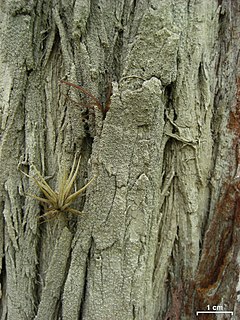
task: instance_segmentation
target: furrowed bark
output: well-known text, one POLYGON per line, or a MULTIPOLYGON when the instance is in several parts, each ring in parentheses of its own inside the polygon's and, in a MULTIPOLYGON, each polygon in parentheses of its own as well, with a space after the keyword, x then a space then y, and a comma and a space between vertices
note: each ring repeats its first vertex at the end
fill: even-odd
MULTIPOLYGON (((1 30, 0 75, 1 114, 0 177, 0 223, 1 319, 69 319, 96 320, 195 319, 197 310, 206 310, 207 306, 222 306, 239 314, 237 298, 239 266, 237 260, 239 249, 238 233, 239 225, 239 60, 239 4, 235 1, 200 0, 196 1, 92 1, 88 0, 16 1, 8 0, 0 5, 1 30), (80 189, 96 174, 96 178, 86 190, 86 194, 75 203, 75 209, 84 212, 80 217, 68 215, 63 219, 58 219, 40 224, 38 218, 44 210, 40 203, 25 194, 42 195, 32 180, 21 174, 20 169, 30 175, 34 175, 33 163, 53 189, 57 190, 59 180, 65 168, 70 171, 76 153, 82 156, 76 189, 80 189), (107 112, 101 111, 108 101, 112 84, 111 104, 107 112), (67 82, 85 88, 79 91, 67 82)), ((215 319, 216 315, 208 315, 208 319, 215 319)))

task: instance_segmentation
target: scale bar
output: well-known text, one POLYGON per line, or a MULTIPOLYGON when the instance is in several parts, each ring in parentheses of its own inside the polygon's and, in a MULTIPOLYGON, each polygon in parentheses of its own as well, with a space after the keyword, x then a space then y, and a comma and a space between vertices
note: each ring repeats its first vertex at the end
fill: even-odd
POLYGON ((203 314, 229 314, 233 315, 233 311, 198 311, 197 310, 196 315, 203 314))

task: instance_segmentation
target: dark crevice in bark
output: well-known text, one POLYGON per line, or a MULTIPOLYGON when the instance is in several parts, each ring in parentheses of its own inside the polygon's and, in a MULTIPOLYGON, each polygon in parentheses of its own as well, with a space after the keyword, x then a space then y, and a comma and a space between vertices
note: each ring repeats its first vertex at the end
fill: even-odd
MULTIPOLYGON (((175 100, 174 102, 175 92, 175 82, 171 82, 170 84, 165 87, 165 97, 166 101, 165 103, 166 107, 165 108, 165 112, 164 116, 165 122, 168 122, 170 119, 170 114, 171 116, 171 121, 174 122, 177 120, 177 114, 174 106, 175 100)), ((177 130, 175 126, 172 126, 172 133, 175 133, 177 130)))
POLYGON ((123 30, 122 28, 118 28, 120 29, 116 30, 117 34, 117 38, 113 49, 113 64, 112 68, 113 72, 112 76, 114 81, 119 81, 121 77, 122 71, 122 63, 123 45, 123 30))
POLYGON ((2 259, 2 260, 1 278, 0 279, 1 284, 0 299, 0 317, 1 319, 5 319, 7 312, 6 308, 7 304, 6 299, 6 285, 7 281, 6 268, 6 260, 4 256, 2 259))
POLYGON ((206 213, 206 214, 202 223, 201 232, 201 237, 199 243, 199 257, 201 257, 202 253, 204 239, 209 223, 210 214, 211 208, 211 201, 214 190, 212 190, 212 186, 210 180, 209 181, 208 185, 209 187, 209 196, 207 204, 206 213))
POLYGON ((174 89, 175 83, 171 82, 170 84, 166 86, 164 92, 165 90, 165 96, 167 101, 166 106, 167 109, 171 109, 173 105, 174 89))
POLYGON ((56 316, 54 320, 56 319, 57 320, 62 320, 62 302, 60 298, 56 303, 55 309, 55 313, 54 313, 56 316))
POLYGON ((92 237, 91 236, 91 240, 89 248, 87 257, 86 262, 84 273, 84 282, 82 294, 81 303, 80 307, 78 320, 82 320, 84 315, 84 306, 86 302, 88 286, 88 280, 89 264, 91 257, 92 246, 94 241, 92 237))
POLYGON ((136 308, 134 304, 132 306, 132 310, 133 320, 137 319, 136 318, 136 308))

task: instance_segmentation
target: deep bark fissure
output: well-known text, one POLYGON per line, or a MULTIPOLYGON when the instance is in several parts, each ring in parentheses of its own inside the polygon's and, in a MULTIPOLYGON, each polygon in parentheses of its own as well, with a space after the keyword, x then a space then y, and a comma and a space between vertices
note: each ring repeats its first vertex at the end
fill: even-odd
POLYGON ((89 274, 88 271, 89 263, 91 258, 93 246, 93 239, 91 236, 91 240, 86 259, 86 261, 84 273, 84 281, 82 294, 80 307, 79 312, 79 316, 78 320, 82 320, 84 315, 84 306, 88 292, 88 278, 89 274))

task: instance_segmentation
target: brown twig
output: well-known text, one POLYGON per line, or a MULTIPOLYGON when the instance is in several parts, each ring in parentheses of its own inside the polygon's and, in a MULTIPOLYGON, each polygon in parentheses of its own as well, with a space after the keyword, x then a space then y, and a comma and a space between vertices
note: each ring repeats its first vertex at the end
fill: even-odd
MULTIPOLYGON (((103 106, 99 100, 86 89, 79 85, 77 85, 73 83, 67 81, 61 80, 59 81, 62 83, 68 85, 75 88, 79 90, 84 94, 90 98, 95 104, 100 111, 101 111, 104 116, 109 109, 110 108, 112 89, 110 89, 106 100, 106 104, 104 108, 103 106)), ((85 106, 89 108, 91 106, 85 106)), ((77 102, 74 101, 76 104, 77 102)), ((72 99, 70 100, 73 101, 72 99)))

